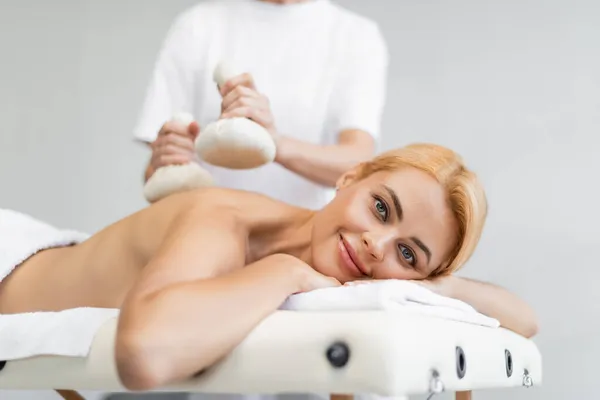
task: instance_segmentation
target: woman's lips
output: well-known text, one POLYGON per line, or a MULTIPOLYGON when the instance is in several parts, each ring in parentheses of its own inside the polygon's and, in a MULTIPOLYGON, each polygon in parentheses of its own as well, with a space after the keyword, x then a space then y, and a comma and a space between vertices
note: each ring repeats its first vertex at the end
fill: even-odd
POLYGON ((352 248, 350 244, 340 235, 339 246, 340 256, 344 265, 349 272, 354 276, 359 277, 363 277, 367 276, 361 268, 355 252, 352 248))

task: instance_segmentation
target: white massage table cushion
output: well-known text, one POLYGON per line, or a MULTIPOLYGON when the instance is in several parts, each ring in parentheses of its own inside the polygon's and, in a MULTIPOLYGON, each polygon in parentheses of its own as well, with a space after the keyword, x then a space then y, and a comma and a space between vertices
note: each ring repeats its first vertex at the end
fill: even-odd
MULTIPOLYGON (((408 315, 400 311, 318 312, 277 311, 261 323, 230 355, 196 378, 160 389, 159 391, 255 394, 284 393, 361 393, 385 396, 405 396, 428 393, 434 370, 447 391, 522 386, 525 370, 535 386, 541 383, 541 356, 533 342, 501 328, 496 329, 436 318, 408 315)), ((0 374, 0 389, 37 389, 64 388, 78 390, 125 391, 117 376, 113 353, 117 321, 115 317, 104 324, 95 337, 89 356, 85 358, 43 356, 8 362, 0 374)))

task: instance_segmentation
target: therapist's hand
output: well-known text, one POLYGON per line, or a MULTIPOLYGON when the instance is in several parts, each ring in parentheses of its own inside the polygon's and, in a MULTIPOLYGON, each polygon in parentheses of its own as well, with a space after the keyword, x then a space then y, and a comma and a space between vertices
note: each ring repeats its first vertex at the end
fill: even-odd
POLYGON ((201 129, 197 122, 193 122, 188 126, 175 121, 169 121, 162 126, 155 141, 151 144, 152 154, 150 162, 150 167, 155 171, 159 168, 165 166, 179 164, 186 164, 192 161, 198 161, 198 157, 195 151, 194 142, 201 129))
POLYGON ((223 98, 222 103, 220 119, 239 117, 245 117, 250 119, 264 127, 272 136, 276 137, 276 131, 274 118, 271 109, 269 100, 265 95, 258 92, 252 77, 250 74, 246 73, 234 77, 227 81, 219 90, 223 98))

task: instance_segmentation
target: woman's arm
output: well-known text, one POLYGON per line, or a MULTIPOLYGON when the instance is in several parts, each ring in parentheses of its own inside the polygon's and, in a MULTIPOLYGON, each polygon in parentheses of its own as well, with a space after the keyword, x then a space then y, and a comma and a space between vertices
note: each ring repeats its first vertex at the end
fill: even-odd
POLYGON ((537 320, 534 311, 529 305, 512 293, 507 290, 492 284, 454 276, 438 278, 438 283, 433 284, 441 289, 433 289, 441 294, 463 301, 471 305, 478 311, 499 321, 502 326, 523 336, 529 338, 537 334, 538 330, 537 320))
POLYGON ((274 257, 269 257, 245 268, 216 278, 179 283, 130 302, 125 309, 120 320, 116 351, 119 376, 125 387, 131 390, 148 390, 174 382, 186 379, 212 365, 232 350, 265 318, 277 309, 288 296, 299 290, 299 285, 293 274, 274 257))
POLYGON ((228 353, 244 339, 246 335, 266 317, 278 308, 288 296, 303 289, 306 273, 298 267, 300 261, 285 255, 270 256, 244 268, 247 235, 231 209, 224 206, 213 205, 209 207, 205 205, 183 213, 173 225, 159 251, 146 267, 139 282, 132 290, 122 308, 117 335, 116 359, 119 376, 124 386, 131 390, 147 390, 189 377, 210 366, 228 353))

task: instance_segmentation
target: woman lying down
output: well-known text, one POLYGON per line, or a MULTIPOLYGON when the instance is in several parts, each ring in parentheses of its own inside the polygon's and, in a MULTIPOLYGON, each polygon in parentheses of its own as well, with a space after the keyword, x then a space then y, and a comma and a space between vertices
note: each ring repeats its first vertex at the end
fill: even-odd
POLYGON ((185 379, 210 366, 229 353, 265 318, 279 308, 289 295, 359 280, 394 279, 418 281, 440 294, 464 301, 482 313, 499 320, 502 326, 526 337, 534 335, 537 329, 533 311, 513 295, 498 287, 452 276, 469 258, 477 245, 487 213, 486 196, 476 177, 453 151, 436 145, 417 144, 382 154, 348 172, 339 179, 336 198, 319 211, 297 208, 255 193, 216 188, 196 190, 170 196, 109 226, 81 243, 42 251, 24 261, 0 283, 0 313, 19 313, 31 311, 54 311, 85 306, 121 309, 116 340, 116 361, 119 376, 124 386, 131 390, 146 390, 185 379))

